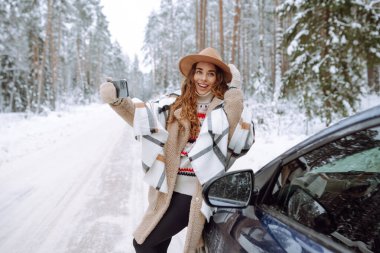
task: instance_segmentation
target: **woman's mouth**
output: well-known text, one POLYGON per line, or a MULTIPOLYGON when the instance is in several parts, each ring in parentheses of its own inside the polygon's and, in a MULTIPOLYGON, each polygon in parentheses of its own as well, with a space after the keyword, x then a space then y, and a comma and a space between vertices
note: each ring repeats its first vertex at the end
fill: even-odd
POLYGON ((202 88, 207 88, 208 86, 209 85, 205 84, 198 83, 198 87, 199 86, 202 88))

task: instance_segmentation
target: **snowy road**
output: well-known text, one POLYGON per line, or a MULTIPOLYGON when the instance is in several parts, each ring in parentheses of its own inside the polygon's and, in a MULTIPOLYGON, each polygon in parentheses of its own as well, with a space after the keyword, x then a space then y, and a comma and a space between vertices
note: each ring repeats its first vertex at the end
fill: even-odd
MULTIPOLYGON (((0 164, 0 253, 84 252, 134 252, 132 245, 132 233, 140 219, 146 206, 146 185, 142 183, 142 172, 140 168, 140 146, 133 138, 131 128, 106 106, 96 105, 68 115, 59 116, 52 122, 35 122, 31 125, 13 124, 8 128, 2 129, 3 134, 14 137, 0 139, 3 143, 0 164)), ((177 253, 183 239, 179 236, 173 240, 170 251, 177 253)))

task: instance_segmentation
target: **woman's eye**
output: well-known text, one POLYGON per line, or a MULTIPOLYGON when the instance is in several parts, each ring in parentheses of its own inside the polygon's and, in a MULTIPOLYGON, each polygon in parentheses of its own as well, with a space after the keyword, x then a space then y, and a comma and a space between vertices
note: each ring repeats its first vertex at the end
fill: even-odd
POLYGON ((202 74, 202 73, 199 69, 198 71, 197 69, 196 74, 202 74))
POLYGON ((210 77, 214 77, 215 75, 215 73, 211 72, 213 73, 208 73, 209 78, 210 77))

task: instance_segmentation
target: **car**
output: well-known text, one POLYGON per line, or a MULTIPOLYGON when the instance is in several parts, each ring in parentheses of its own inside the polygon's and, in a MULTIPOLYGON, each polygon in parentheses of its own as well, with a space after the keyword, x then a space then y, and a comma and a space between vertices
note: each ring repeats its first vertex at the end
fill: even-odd
POLYGON ((299 143, 270 162, 255 173, 250 169, 227 172, 223 175, 215 177, 203 186, 203 196, 206 203, 213 208, 213 215, 205 226, 203 234, 206 252, 230 253, 237 252, 380 252, 380 109, 380 105, 342 120, 299 143))

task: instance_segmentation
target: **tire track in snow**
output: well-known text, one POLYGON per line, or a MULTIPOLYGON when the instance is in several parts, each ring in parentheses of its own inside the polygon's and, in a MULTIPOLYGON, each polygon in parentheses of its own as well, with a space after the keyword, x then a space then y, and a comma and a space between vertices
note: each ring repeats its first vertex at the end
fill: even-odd
POLYGON ((93 184, 91 188, 96 190, 86 204, 85 210, 91 210, 91 212, 83 212, 75 230, 80 232, 71 238, 66 252, 134 252, 132 245, 132 232, 142 218, 143 211, 146 207, 146 186, 142 181, 142 172, 140 160, 140 146, 134 139, 132 135, 132 129, 128 127, 119 142, 117 142, 107 162, 104 167, 101 176, 93 184))

